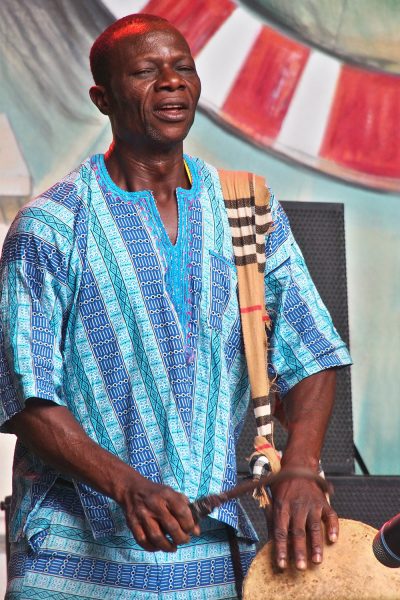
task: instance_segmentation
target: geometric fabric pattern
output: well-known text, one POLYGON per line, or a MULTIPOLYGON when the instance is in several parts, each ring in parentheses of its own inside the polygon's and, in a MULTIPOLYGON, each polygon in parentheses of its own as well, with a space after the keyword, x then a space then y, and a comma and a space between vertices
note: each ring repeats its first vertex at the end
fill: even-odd
MULTIPOLYGON (((22 409, 27 398, 38 397, 69 408, 89 437, 154 482, 163 482, 193 500, 202 495, 228 489, 236 484, 235 444, 249 401, 249 388, 240 327, 236 273, 230 229, 217 170, 197 158, 184 156, 193 181, 190 189, 177 188, 179 223, 177 243, 172 245, 166 233, 151 191, 127 192, 117 187, 108 175, 103 154, 94 156, 21 210, 4 243, 0 274, 0 426, 22 409)), ((266 241, 266 305, 273 324, 270 333, 270 372, 277 375, 276 384, 282 396, 302 378, 332 366, 350 364, 349 356, 311 280, 282 209, 271 192, 271 212, 274 226, 266 241)), ((46 507, 46 499, 59 475, 18 443, 14 469, 14 495, 9 536, 13 542, 33 539, 44 530, 40 521, 34 519, 40 507, 50 515, 54 507, 46 507)), ((113 500, 80 483, 74 482, 90 533, 98 540, 127 532, 122 511, 113 500)), ((244 538, 257 538, 240 505, 233 500, 212 513, 211 518, 236 528, 244 538)))
MULTIPOLYGON (((145 552, 135 542, 127 527, 121 536, 110 536, 101 541, 95 541, 82 512, 74 511, 73 506, 78 506, 79 500, 75 491, 56 484, 49 496, 55 502, 50 520, 46 518, 47 507, 41 506, 34 517, 43 530, 31 538, 29 546, 25 540, 12 544, 7 599, 42 599, 103 598, 141 600, 164 598, 178 600, 235 598, 234 574, 226 526, 208 518, 203 522, 201 536, 191 538, 189 543, 179 547, 175 554, 145 552)), ((243 571, 246 572, 255 553, 254 543, 238 540, 243 571)))

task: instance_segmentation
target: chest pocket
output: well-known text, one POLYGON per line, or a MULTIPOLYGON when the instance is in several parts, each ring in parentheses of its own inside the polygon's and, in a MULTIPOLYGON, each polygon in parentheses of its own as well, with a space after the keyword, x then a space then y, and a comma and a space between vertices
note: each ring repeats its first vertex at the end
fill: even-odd
POLYGON ((208 321, 211 328, 220 332, 222 331, 222 321, 232 293, 235 293, 237 277, 236 273, 235 266, 224 257, 210 250, 210 303, 208 321))

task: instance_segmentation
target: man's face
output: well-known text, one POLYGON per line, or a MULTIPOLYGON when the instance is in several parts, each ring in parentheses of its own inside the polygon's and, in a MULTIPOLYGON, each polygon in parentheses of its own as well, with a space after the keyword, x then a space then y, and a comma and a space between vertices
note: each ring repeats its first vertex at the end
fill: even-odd
POLYGON ((110 79, 106 88, 110 106, 109 115, 115 136, 131 144, 137 144, 169 146, 182 141, 186 136, 193 122, 201 86, 189 48, 183 37, 172 27, 164 27, 134 35, 129 35, 117 41, 111 53, 109 65, 110 79))

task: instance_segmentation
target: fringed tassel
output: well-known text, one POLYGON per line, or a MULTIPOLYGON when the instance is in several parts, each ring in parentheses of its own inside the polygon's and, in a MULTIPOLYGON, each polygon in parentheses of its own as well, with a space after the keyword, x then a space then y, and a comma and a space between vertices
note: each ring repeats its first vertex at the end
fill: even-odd
MULTIPOLYGON (((253 479, 259 479, 265 474, 269 472, 275 473, 279 472, 281 467, 280 462, 280 457, 273 444, 271 444, 264 436, 256 436, 254 440, 254 448, 255 450, 249 458, 249 467, 253 477, 253 479)), ((262 486, 253 491, 253 497, 258 501, 260 508, 265 508, 271 504, 271 499, 266 489, 262 486)))
POLYGON ((259 508, 265 509, 272 504, 272 501, 270 496, 265 488, 266 487, 260 486, 262 487, 256 488, 253 492, 252 497, 258 502, 259 506, 259 508))

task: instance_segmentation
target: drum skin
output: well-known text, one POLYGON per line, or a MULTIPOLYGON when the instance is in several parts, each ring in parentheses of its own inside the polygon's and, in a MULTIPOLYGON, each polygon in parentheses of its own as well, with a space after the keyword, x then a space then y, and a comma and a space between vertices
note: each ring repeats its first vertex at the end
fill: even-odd
POLYGON ((307 571, 298 571, 292 561, 287 569, 283 571, 277 568, 272 559, 272 542, 268 543, 262 548, 253 561, 244 582, 243 600, 400 600, 400 569, 392 569, 384 566, 377 561, 372 550, 372 543, 377 530, 361 522, 344 519, 340 519, 339 542, 325 544, 323 563, 314 566, 310 560, 307 571))

